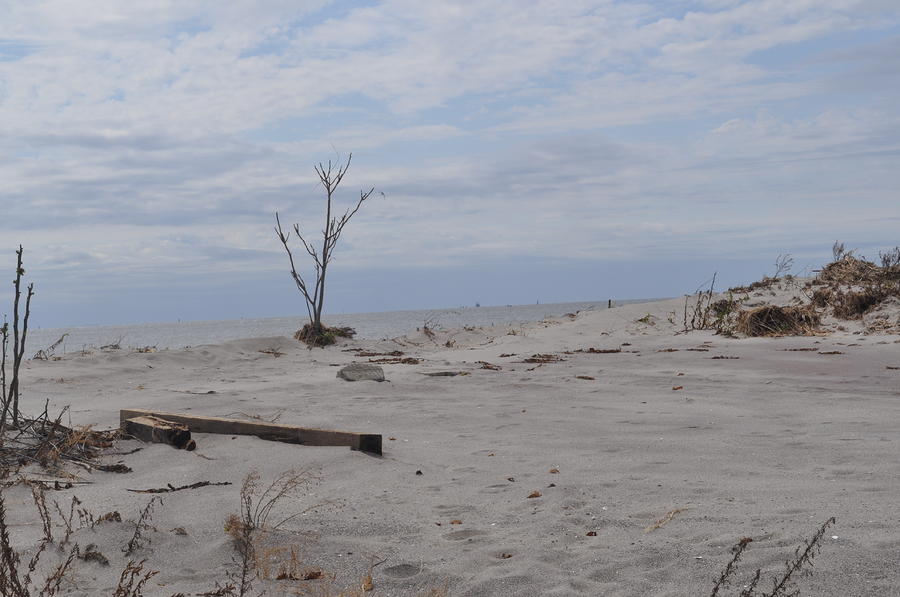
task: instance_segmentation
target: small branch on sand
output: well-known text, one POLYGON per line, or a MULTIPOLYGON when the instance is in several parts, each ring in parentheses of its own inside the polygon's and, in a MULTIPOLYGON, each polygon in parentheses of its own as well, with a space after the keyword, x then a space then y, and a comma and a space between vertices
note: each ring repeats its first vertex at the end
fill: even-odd
POLYGON ((224 486, 231 485, 231 482, 219 482, 201 481, 192 484, 176 487, 171 484, 167 484, 167 487, 162 488, 140 489, 126 489, 126 491, 135 493, 152 494, 173 492, 190 489, 195 489, 210 486, 224 486))
POLYGON ((644 530, 645 534, 661 528, 673 520, 676 515, 687 510, 686 508, 676 508, 671 510, 653 524, 648 526, 644 530))

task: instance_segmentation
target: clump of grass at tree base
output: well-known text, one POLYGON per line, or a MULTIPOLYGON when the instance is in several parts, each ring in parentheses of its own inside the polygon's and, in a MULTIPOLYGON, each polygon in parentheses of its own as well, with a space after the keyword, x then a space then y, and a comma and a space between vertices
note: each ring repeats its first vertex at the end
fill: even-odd
POLYGON ((353 338, 356 333, 354 329, 349 327, 331 327, 323 326, 317 331, 312 324, 308 323, 294 334, 294 338, 299 341, 306 343, 309 347, 322 347, 334 344, 338 338, 353 338))

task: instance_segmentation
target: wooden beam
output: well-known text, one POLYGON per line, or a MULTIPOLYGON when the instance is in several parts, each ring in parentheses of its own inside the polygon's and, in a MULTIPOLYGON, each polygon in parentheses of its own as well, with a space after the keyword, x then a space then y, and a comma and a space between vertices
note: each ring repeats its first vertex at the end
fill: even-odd
POLYGON ((352 449, 382 455, 382 435, 307 428, 274 423, 215 417, 210 417, 136 409, 122 409, 120 413, 120 422, 137 417, 149 416, 186 425, 194 432, 237 435, 253 435, 267 440, 315 446, 348 446, 352 449))
POLYGON ((136 416, 123 419, 121 423, 121 429, 126 433, 142 441, 150 443, 165 443, 180 449, 192 450, 197 446, 191 438, 190 429, 186 425, 152 416, 136 416))

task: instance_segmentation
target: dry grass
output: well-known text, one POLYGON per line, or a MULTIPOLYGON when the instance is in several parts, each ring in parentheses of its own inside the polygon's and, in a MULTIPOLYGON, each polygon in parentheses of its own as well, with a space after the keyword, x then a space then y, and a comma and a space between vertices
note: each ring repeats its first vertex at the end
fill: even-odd
POLYGON ((782 307, 773 305, 765 305, 741 312, 738 316, 736 330, 748 336, 795 335, 808 335, 815 331, 820 322, 820 318, 815 309, 808 305, 803 307, 793 306, 782 307))

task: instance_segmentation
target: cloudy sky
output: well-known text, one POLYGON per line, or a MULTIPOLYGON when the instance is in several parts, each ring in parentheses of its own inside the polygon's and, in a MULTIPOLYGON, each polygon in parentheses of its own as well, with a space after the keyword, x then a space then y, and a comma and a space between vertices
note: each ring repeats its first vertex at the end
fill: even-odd
MULTIPOLYGON (((322 227, 322 195, 312 168, 317 161, 354 158, 339 201, 344 206, 369 185, 381 190, 351 221, 337 249, 326 311, 343 312, 679 295, 693 290, 717 271, 725 285, 771 273, 777 254, 793 253, 798 270, 823 263, 837 238, 869 255, 900 242, 900 8, 895 0, 608 0, 348 1, 0 0, 0 268, 12 274, 17 243, 25 245, 29 278, 36 283, 35 322, 44 326, 304 314, 272 227, 276 210, 314 235, 322 227)), ((8 284, 1 285, 0 312, 8 312, 8 284)))

